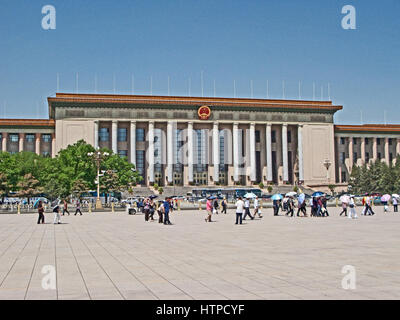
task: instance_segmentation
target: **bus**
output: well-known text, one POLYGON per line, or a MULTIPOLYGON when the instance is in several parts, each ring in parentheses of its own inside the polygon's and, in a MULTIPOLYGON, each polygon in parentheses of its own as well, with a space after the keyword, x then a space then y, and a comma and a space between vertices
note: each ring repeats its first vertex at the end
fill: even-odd
POLYGON ((262 194, 261 189, 255 188, 196 188, 192 190, 192 194, 193 198, 197 200, 207 198, 211 196, 215 196, 219 199, 226 198, 229 202, 243 196, 248 193, 253 193, 257 196, 261 198, 262 194))

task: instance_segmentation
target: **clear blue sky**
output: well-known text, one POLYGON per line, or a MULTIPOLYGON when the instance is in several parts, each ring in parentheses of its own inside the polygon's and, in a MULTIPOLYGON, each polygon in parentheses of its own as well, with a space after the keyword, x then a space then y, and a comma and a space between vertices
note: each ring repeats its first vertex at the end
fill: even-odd
POLYGON ((324 1, 318 0, 245 0, 196 0, 144 0, 140 1, 130 0, 1 0, 0 8, 0 117, 47 117, 46 97, 55 93, 57 88, 56 75, 60 74, 60 92, 75 92, 75 74, 79 72, 79 92, 94 92, 94 78, 97 73, 99 93, 113 93, 114 73, 117 93, 131 93, 131 73, 135 75, 135 94, 150 94, 150 77, 153 77, 153 94, 167 94, 167 77, 171 77, 171 95, 188 95, 188 78, 192 81, 192 95, 201 95, 201 71, 204 71, 204 96, 213 96, 213 82, 216 81, 217 96, 233 96, 233 81, 236 80, 237 97, 250 97, 250 80, 254 82, 254 97, 265 98, 268 79, 270 98, 282 98, 282 81, 285 80, 285 97, 295 100, 298 96, 298 80, 302 81, 302 99, 313 99, 313 82, 316 82, 316 98, 320 99, 322 85, 324 93, 323 99, 327 99, 327 84, 331 85, 331 97, 335 104, 343 104, 345 109, 336 116, 336 123, 359 123, 362 109, 364 123, 384 122, 384 109, 389 123, 400 123, 399 95, 400 87, 400 0, 373 1, 369 0, 324 1), (45 32, 41 27, 41 7, 48 4, 55 5, 57 12, 57 30, 45 32), (357 30, 342 30, 341 25, 341 8, 348 3, 354 5, 357 11, 357 30))

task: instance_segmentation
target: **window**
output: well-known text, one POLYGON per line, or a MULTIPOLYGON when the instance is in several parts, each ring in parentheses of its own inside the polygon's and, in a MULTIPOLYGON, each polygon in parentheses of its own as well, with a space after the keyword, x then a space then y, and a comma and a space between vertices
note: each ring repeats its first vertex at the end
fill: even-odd
POLYGON ((290 143, 291 143, 291 139, 292 141, 291 136, 291 131, 288 131, 287 134, 287 142, 290 143))
POLYGON ((10 142, 18 142, 19 140, 19 135, 17 134, 10 134, 9 137, 10 142))
POLYGON ((26 141, 29 142, 34 142, 35 140, 35 135, 33 134, 26 134, 26 141))
POLYGON ((225 163, 225 141, 224 132, 222 129, 219 134, 219 146, 220 150, 219 151, 219 155, 220 165, 224 165, 225 163))
POLYGON ((128 150, 118 150, 118 155, 122 158, 124 157, 128 157, 128 150))
POLYGON ((142 128, 137 128, 136 131, 136 141, 139 142, 144 142, 145 140, 145 130, 142 128))
POLYGON ((254 142, 259 143, 261 139, 260 138, 260 132, 261 131, 257 130, 255 132, 255 139, 256 141, 254 142))
POLYGON ((388 139, 389 145, 392 145, 392 138, 390 138, 388 139))
POLYGON ((377 154, 379 160, 381 160, 381 153, 378 152, 378 156, 377 154))
POLYGON ((368 145, 369 143, 369 138, 365 138, 365 144, 368 145))
POLYGON ((272 143, 276 143, 276 132, 277 131, 273 130, 271 132, 271 139, 272 143))
POLYGON ((340 144, 343 145, 345 144, 345 139, 346 138, 342 137, 340 139, 340 144))
POLYGON ((393 154, 391 153, 389 153, 389 162, 392 162, 393 160, 393 154))
POLYGON ((367 151, 365 154, 365 159, 367 163, 369 162, 370 158, 369 154, 367 151))
POLYGON ((346 182, 347 178, 346 176, 346 172, 343 172, 342 170, 341 177, 342 182, 346 182))
POLYGON ((51 135, 49 134, 42 134, 42 141, 45 142, 51 142, 51 135))
POLYGON ((356 145, 357 145, 357 138, 353 138, 353 144, 356 145))
POLYGON ((101 142, 108 142, 109 140, 109 128, 100 128, 99 134, 99 138, 101 142))
POLYGON ((380 145, 381 143, 381 139, 379 138, 377 138, 377 145, 380 145))
POLYGON ((127 128, 118 128, 118 132, 117 136, 118 142, 126 142, 127 140, 127 128))
POLYGON ((145 167, 145 151, 143 150, 137 150, 136 153, 136 168, 138 173, 143 177, 144 177, 145 167))
POLYGON ((358 156, 357 152, 354 152, 353 155, 353 159, 355 162, 356 160, 357 162, 358 156))
POLYGON ((340 163, 343 164, 345 163, 345 153, 343 152, 341 153, 340 154, 340 163))

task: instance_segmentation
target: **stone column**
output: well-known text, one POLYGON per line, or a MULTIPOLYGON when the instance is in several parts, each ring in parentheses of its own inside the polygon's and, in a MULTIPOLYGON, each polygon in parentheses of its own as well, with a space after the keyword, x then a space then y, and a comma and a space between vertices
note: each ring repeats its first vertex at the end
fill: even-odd
POLYGON ((249 144, 250 156, 250 170, 251 168, 250 174, 250 178, 251 182, 256 182, 256 161, 255 134, 255 123, 251 123, 250 126, 250 131, 249 135, 250 137, 249 141, 250 145, 249 144))
POLYGON ((154 178, 155 180, 154 173, 154 151, 155 153, 154 146, 154 121, 150 121, 149 124, 148 139, 149 145, 148 149, 149 159, 149 167, 148 171, 149 175, 149 183, 152 184, 154 183, 154 178))
POLYGON ((365 154, 365 137, 362 137, 360 138, 361 142, 361 161, 362 163, 360 164, 364 165, 366 161, 365 154))
POLYGON ((372 145, 373 153, 373 161, 375 162, 377 159, 377 139, 375 136, 373 139, 373 147, 372 145))
POLYGON ((340 158, 340 153, 341 155, 340 148, 340 137, 335 137, 336 145, 336 151, 337 149, 336 156, 336 161, 338 168, 338 182, 341 183, 342 183, 342 164, 340 158))
POLYGON ((302 136, 303 126, 301 123, 299 126, 298 124, 298 162, 299 176, 299 180, 302 184, 304 181, 304 173, 303 154, 303 140, 302 136))
POLYGON ((239 134, 238 123, 234 123, 233 126, 233 154, 234 174, 234 182, 238 182, 239 180, 239 134))
POLYGON ((282 127, 282 151, 283 171, 283 181, 284 183, 288 182, 288 151, 287 132, 287 124, 283 124, 282 127))
POLYGON ((56 156, 56 138, 55 133, 52 133, 51 135, 52 139, 51 150, 51 154, 52 158, 55 158, 56 156))
POLYGON ((118 121, 114 121, 116 120, 112 121, 112 150, 116 155, 118 152, 118 145, 117 141, 118 129, 118 121))
POLYGON ((36 140, 35 147, 35 151, 37 155, 40 155, 40 151, 41 139, 41 134, 37 133, 36 134, 36 140))
POLYGON ((214 178, 214 183, 219 182, 219 170, 220 156, 219 151, 220 153, 219 147, 220 149, 219 142, 219 127, 218 122, 214 122, 213 127, 213 161, 214 171, 214 175, 213 180, 214 178))
POLYGON ((267 124, 266 127, 266 154, 267 174, 267 182, 272 182, 273 180, 272 161, 272 150, 271 131, 271 124, 267 124))
POLYGON ((99 121, 94 121, 94 148, 97 150, 99 147, 99 121))
POLYGON ((400 139, 396 139, 396 155, 395 159, 397 159, 397 156, 400 155, 400 139))
POLYGON ((2 135, 2 150, 3 152, 7 152, 7 143, 8 133, 3 132, 2 135))
POLYGON ((173 129, 173 125, 172 121, 168 121, 167 126, 167 173, 168 183, 172 183, 173 181, 173 172, 174 152, 173 129))
POLYGON ((385 151, 385 161, 388 166, 390 162, 389 159, 390 161, 389 156, 389 138, 386 137, 384 141, 385 141, 384 143, 386 144, 384 145, 385 151))
POLYGON ((192 183, 193 182, 194 174, 193 170, 194 168, 194 161, 193 148, 194 144, 193 137, 193 122, 188 122, 188 130, 187 134, 188 138, 188 164, 188 179, 189 183, 192 183))
POLYGON ((25 135, 24 133, 20 133, 19 136, 19 152, 23 152, 24 150, 24 145, 25 135))
POLYGON ((131 121, 130 126, 130 161, 135 167, 136 169, 136 121, 131 121))
POLYGON ((352 170, 352 169, 354 162, 354 158, 353 141, 353 137, 349 137, 348 139, 349 143, 349 172, 353 171, 352 170))

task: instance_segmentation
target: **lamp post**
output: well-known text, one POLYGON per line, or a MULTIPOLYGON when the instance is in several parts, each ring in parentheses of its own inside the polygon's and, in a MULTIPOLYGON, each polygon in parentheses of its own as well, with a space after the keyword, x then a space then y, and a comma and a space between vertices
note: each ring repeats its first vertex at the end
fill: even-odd
POLYGON ((324 160, 323 164, 324 166, 327 170, 327 177, 328 183, 330 182, 329 169, 332 163, 331 162, 329 159, 325 159, 327 160, 324 160))
POLYGON ((99 182, 100 176, 100 167, 101 163, 105 158, 109 156, 109 153, 98 150, 97 151, 88 153, 87 155, 92 158, 96 165, 97 169, 97 179, 95 182, 97 185, 97 194, 96 205, 96 209, 102 209, 102 203, 100 199, 100 180, 99 182))

